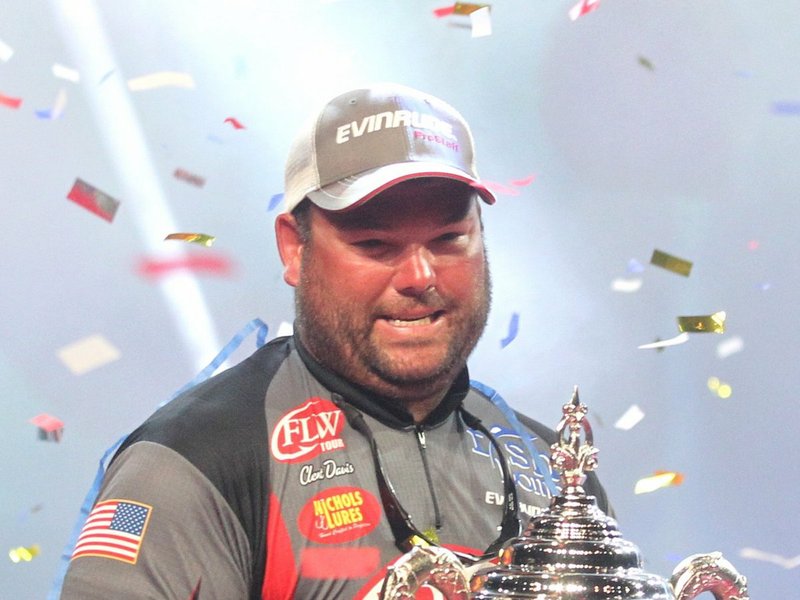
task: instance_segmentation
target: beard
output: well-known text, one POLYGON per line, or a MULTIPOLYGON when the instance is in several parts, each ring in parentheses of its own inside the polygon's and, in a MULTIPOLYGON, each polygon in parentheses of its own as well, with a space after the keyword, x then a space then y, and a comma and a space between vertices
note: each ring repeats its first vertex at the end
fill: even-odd
POLYGON ((296 317, 300 338, 308 351, 324 366, 353 383, 385 397, 400 400, 411 400, 445 393, 464 366, 485 328, 491 303, 491 283, 485 248, 482 274, 475 277, 475 284, 469 293, 461 298, 443 298, 435 287, 416 296, 399 298, 390 305, 368 306, 361 302, 337 296, 337 290, 325 284, 325 278, 319 276, 312 252, 304 252, 301 279, 295 293, 296 317), (426 342, 409 342, 400 348, 383 343, 374 335, 374 324, 383 314, 403 314, 403 310, 418 309, 423 307, 435 311, 444 310, 448 327, 433 345, 426 342))

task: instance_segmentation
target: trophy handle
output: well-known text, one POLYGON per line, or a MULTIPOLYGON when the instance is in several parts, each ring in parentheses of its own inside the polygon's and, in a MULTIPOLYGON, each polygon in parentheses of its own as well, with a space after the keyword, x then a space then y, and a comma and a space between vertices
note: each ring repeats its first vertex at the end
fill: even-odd
POLYGON ((468 583, 464 567, 455 554, 444 548, 436 546, 415 546, 390 567, 381 589, 379 600, 413 600, 418 589, 426 583, 440 591, 447 600, 468 600, 468 583))
POLYGON ((696 554, 688 557, 679 563, 675 569, 670 579, 670 584, 673 589, 676 600, 690 600, 706 591, 711 592, 716 600, 749 600, 745 576, 738 573, 731 563, 724 558, 719 551, 706 554, 696 554))

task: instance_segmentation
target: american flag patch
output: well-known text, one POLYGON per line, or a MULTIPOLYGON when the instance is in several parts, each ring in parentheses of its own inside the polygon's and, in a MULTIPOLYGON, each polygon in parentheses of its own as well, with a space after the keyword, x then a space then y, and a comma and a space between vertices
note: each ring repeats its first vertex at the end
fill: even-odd
POLYGON ((89 515, 81 531, 71 558, 73 559, 83 556, 94 556, 115 559, 132 564, 136 563, 151 511, 151 506, 128 500, 111 499, 96 504, 89 515))

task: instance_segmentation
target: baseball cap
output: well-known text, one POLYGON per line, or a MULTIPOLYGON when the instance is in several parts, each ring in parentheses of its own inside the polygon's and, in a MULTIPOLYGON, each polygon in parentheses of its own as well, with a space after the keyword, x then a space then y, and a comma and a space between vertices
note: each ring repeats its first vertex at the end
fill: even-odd
POLYGON ((306 197, 323 209, 337 211, 348 209, 365 202, 387 188, 409 179, 424 177, 447 178, 472 185, 484 201, 492 205, 495 201, 494 195, 482 184, 476 171, 473 138, 468 124, 456 110, 441 99, 406 86, 390 83, 381 83, 348 91, 328 100, 301 131, 291 146, 286 165, 284 203, 286 212, 291 211, 306 197))

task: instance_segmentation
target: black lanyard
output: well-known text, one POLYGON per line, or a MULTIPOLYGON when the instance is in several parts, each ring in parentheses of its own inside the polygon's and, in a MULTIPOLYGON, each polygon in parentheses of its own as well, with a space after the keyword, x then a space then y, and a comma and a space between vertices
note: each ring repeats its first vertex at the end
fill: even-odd
MULTIPOLYGON (((394 537, 396 546, 403 552, 409 551, 416 542, 421 541, 431 545, 438 545, 414 525, 408 512, 403 508, 383 467, 378 446, 371 429, 360 412, 337 394, 332 394, 332 400, 343 412, 350 426, 364 436, 369 442, 375 469, 382 505, 394 537)), ((499 535, 488 547, 482 556, 478 557, 456 552, 460 559, 471 562, 494 557, 506 541, 520 534, 521 529, 517 491, 506 460, 499 443, 478 418, 468 412, 463 406, 458 409, 466 425, 486 436, 490 441, 497 453, 503 478, 505 499, 499 535)))

